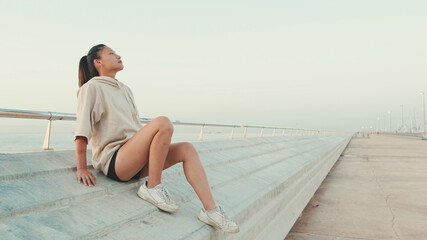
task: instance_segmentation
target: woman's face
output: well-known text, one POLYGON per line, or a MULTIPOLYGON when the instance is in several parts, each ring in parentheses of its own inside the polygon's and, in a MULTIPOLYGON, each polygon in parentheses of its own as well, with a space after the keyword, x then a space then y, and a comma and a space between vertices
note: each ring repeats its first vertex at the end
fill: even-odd
POLYGON ((100 68, 98 71, 101 72, 109 72, 113 71, 117 72, 123 69, 124 68, 123 64, 121 60, 121 56, 115 53, 116 52, 107 46, 106 46, 102 48, 102 49, 99 53, 99 55, 100 59, 95 59, 94 61, 96 66, 100 68))

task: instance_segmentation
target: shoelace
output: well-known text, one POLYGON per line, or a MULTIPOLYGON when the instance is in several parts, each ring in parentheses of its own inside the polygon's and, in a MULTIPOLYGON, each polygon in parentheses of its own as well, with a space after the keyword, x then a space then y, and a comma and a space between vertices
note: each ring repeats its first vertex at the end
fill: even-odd
POLYGON ((222 218, 222 225, 227 225, 231 222, 230 221, 226 213, 222 208, 221 206, 218 206, 219 212, 221 214, 222 218))
POLYGON ((170 194, 167 189, 163 186, 161 186, 158 190, 161 195, 164 196, 165 199, 167 203, 170 203, 171 202, 171 198, 170 194))

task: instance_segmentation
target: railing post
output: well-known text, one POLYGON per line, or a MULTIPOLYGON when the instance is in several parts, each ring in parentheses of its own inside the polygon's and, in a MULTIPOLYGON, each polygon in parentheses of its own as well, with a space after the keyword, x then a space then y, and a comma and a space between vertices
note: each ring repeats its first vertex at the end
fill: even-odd
POLYGON ((264 128, 261 129, 260 137, 263 137, 263 134, 264 128))
POLYGON ((235 128, 233 125, 230 137, 230 140, 232 140, 234 136, 234 128, 235 128))
POLYGON ((49 150, 50 140, 51 128, 51 124, 52 120, 49 120, 48 125, 46 132, 44 141, 43 146, 43 150, 49 150))
POLYGON ((201 125, 201 129, 198 141, 203 141, 203 136, 204 128, 204 124, 202 127, 201 125))
POLYGON ((247 127, 245 127, 243 137, 245 140, 247 136, 247 127))
POLYGON ((272 137, 276 136, 276 129, 274 129, 272 136, 274 136, 272 137))
POLYGON ((285 136, 285 130, 282 131, 282 136, 285 136))

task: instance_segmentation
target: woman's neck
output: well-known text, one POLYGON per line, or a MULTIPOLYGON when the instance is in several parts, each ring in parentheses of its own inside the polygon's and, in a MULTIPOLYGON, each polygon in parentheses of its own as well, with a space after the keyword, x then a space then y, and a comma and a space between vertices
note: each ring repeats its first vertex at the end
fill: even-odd
POLYGON ((101 72, 103 71, 99 72, 100 77, 101 76, 105 76, 110 77, 115 79, 116 73, 118 72, 101 72))

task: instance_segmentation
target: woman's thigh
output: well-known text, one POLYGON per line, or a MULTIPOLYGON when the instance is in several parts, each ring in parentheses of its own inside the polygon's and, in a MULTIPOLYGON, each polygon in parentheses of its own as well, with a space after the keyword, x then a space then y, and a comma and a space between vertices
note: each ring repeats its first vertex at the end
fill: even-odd
POLYGON ((149 155, 150 146, 153 139, 156 134, 161 128, 171 124, 169 119, 165 117, 158 117, 147 124, 143 127, 131 138, 121 147, 117 155, 115 168, 116 174, 120 179, 125 181, 131 178, 147 164, 149 155))

